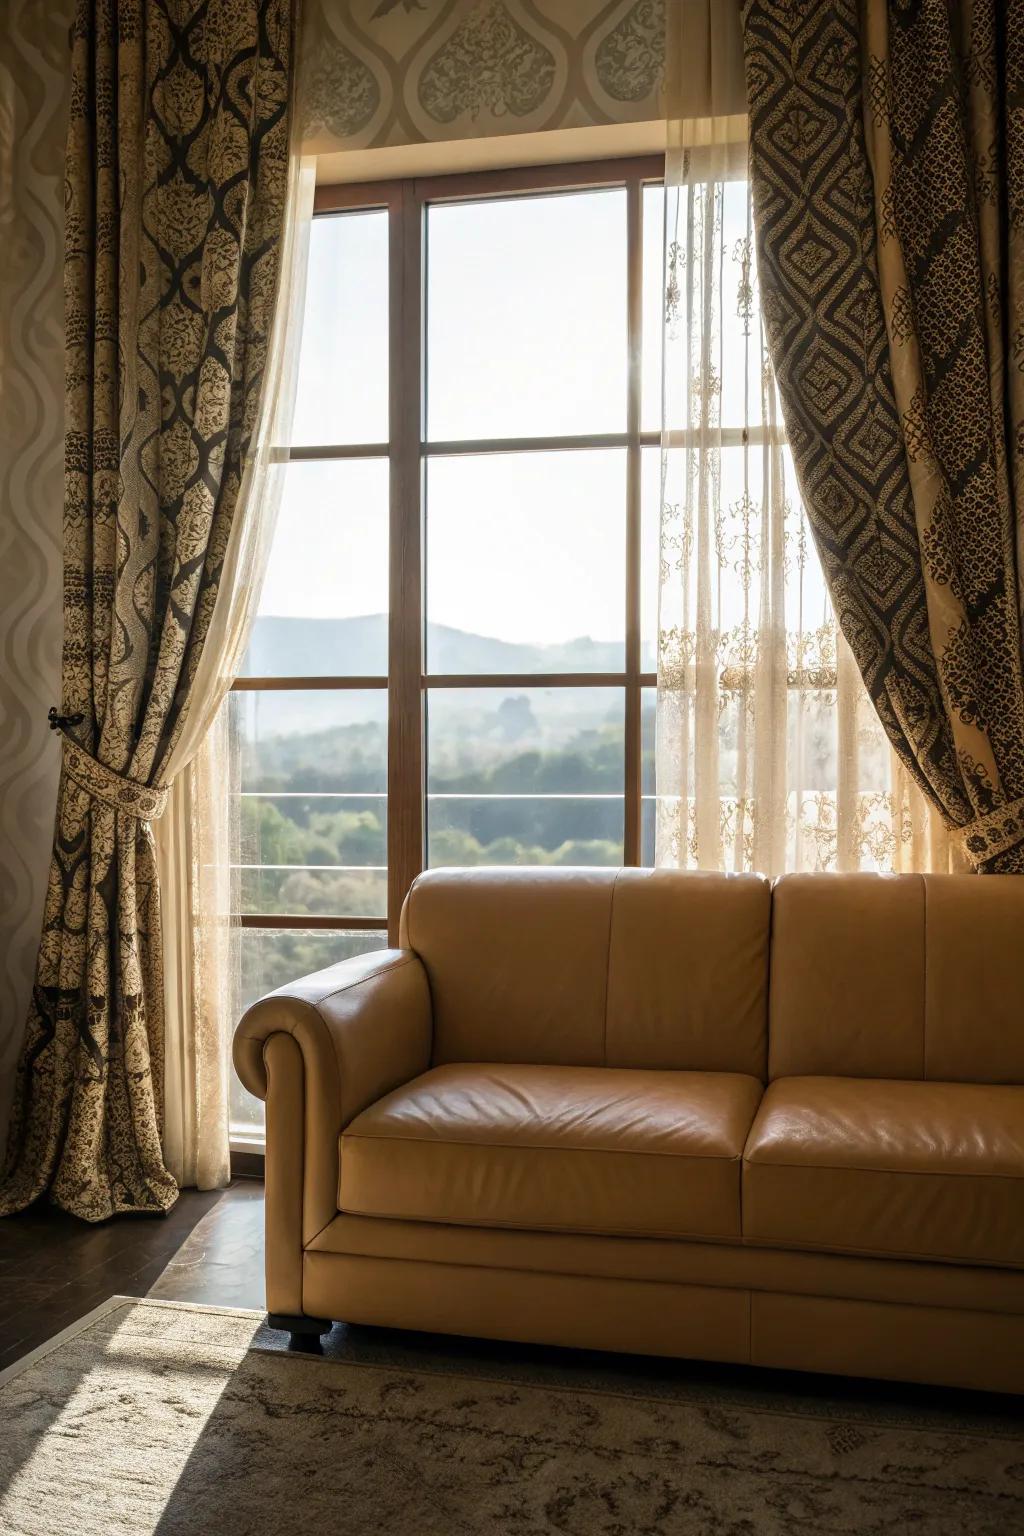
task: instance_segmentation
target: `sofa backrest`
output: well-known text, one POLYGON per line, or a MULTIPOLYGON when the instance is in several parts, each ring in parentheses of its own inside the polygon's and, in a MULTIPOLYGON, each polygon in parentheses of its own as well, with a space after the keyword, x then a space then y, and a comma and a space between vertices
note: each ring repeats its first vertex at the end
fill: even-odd
POLYGON ((400 942, 418 953, 428 973, 434 1013, 434 1062, 494 1061, 744 1072, 764 1078, 767 1061, 766 1035, 770 886, 761 876, 657 870, 505 868, 431 871, 415 880, 403 909, 400 942))
POLYGON ((825 1075, 1024 1084, 1024 878, 1013 876, 795 874, 778 878, 773 892, 769 1026, 769 1075, 825 1075))

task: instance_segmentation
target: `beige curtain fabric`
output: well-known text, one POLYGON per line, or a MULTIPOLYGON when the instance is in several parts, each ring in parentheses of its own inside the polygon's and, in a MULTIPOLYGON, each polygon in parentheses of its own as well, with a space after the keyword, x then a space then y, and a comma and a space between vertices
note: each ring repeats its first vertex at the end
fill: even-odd
POLYGON ((739 11, 703 0, 682 0, 669 9, 662 497, 656 768, 656 859, 660 865, 757 871, 949 868, 956 862, 940 819, 928 809, 890 748, 840 631, 802 507, 762 325, 744 119, 735 115, 736 80, 743 67, 739 11))
POLYGON ((277 516, 293 412, 315 184, 315 159, 299 159, 295 133, 282 237, 280 291, 266 367, 266 404, 243 476, 237 515, 222 570, 217 603, 193 686, 188 714, 166 770, 172 785, 165 814, 154 825, 164 933, 165 1051, 164 1160, 180 1186, 223 1187, 230 1177, 228 1111, 231 1033, 237 1018, 237 908, 232 877, 237 758, 229 749, 227 692, 240 669, 258 600, 277 516))
POLYGON ((217 718, 190 762, 174 778, 165 813, 154 825, 163 932, 165 1036, 163 1157, 179 1187, 218 1188, 227 1184, 230 1174, 227 1115, 228 1063, 225 1057, 222 988, 229 983, 235 961, 231 915, 231 873, 229 864, 208 856, 206 848, 226 839, 231 769, 217 718))
POLYGON ((160 8, 135 0, 80 0, 72 29, 72 89, 66 167, 65 295, 66 383, 63 700, 59 719, 63 759, 53 851, 32 1009, 16 1084, 0 1212, 19 1210, 41 1194, 85 1219, 168 1208, 178 1191, 162 1155, 164 1022, 160 906, 151 818, 159 816, 217 600, 244 474, 263 408, 266 360, 276 299, 288 166, 288 122, 294 22, 290 0, 182 0, 160 8))
POLYGON ((1020 651, 1024 462, 1024 0, 959 0, 954 4, 897 4, 892 0, 846 0, 821 8, 745 0, 744 23, 758 257, 772 355, 809 519, 832 598, 875 708, 901 761, 979 871, 1024 872, 1024 665, 1020 651))

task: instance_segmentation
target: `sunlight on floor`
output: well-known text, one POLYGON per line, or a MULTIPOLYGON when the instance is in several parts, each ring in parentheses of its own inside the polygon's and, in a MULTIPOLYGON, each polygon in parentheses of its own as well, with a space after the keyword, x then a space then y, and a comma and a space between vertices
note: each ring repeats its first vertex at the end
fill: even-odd
POLYGON ((17 1430, 4 1436, 0 1456, 0 1530, 32 1536, 109 1536, 113 1531, 153 1536, 194 1450, 262 1320, 260 1315, 164 1304, 141 1306, 121 1297, 89 1316, 56 1349, 51 1344, 21 1367, 4 1389, 5 1407, 17 1430), (90 1458, 88 1447, 103 1446, 102 1459, 90 1458))

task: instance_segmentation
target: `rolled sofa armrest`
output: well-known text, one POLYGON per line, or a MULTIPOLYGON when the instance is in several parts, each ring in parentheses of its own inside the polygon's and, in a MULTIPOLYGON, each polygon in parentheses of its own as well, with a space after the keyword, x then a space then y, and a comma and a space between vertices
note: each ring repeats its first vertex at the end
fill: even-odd
POLYGON ((301 1251, 337 1214, 339 1139, 343 1128, 370 1103, 429 1068, 432 1039, 431 1003, 427 976, 419 959, 411 950, 387 950, 353 958, 279 988, 250 1007, 235 1030, 232 1053, 237 1074, 248 1091, 266 1102, 267 1286, 270 1311, 301 1312, 301 1251))

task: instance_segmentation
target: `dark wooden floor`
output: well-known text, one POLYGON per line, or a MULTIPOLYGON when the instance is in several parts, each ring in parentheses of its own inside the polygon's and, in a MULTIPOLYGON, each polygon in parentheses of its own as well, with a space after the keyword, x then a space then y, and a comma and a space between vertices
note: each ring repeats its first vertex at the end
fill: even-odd
POLYGON ((124 1294, 262 1309, 264 1302, 263 1247, 263 1184, 257 1180, 239 1179, 223 1192, 184 1191, 168 1216, 121 1218, 98 1225, 89 1225, 43 1204, 0 1222, 0 1371, 113 1295, 124 1294))

